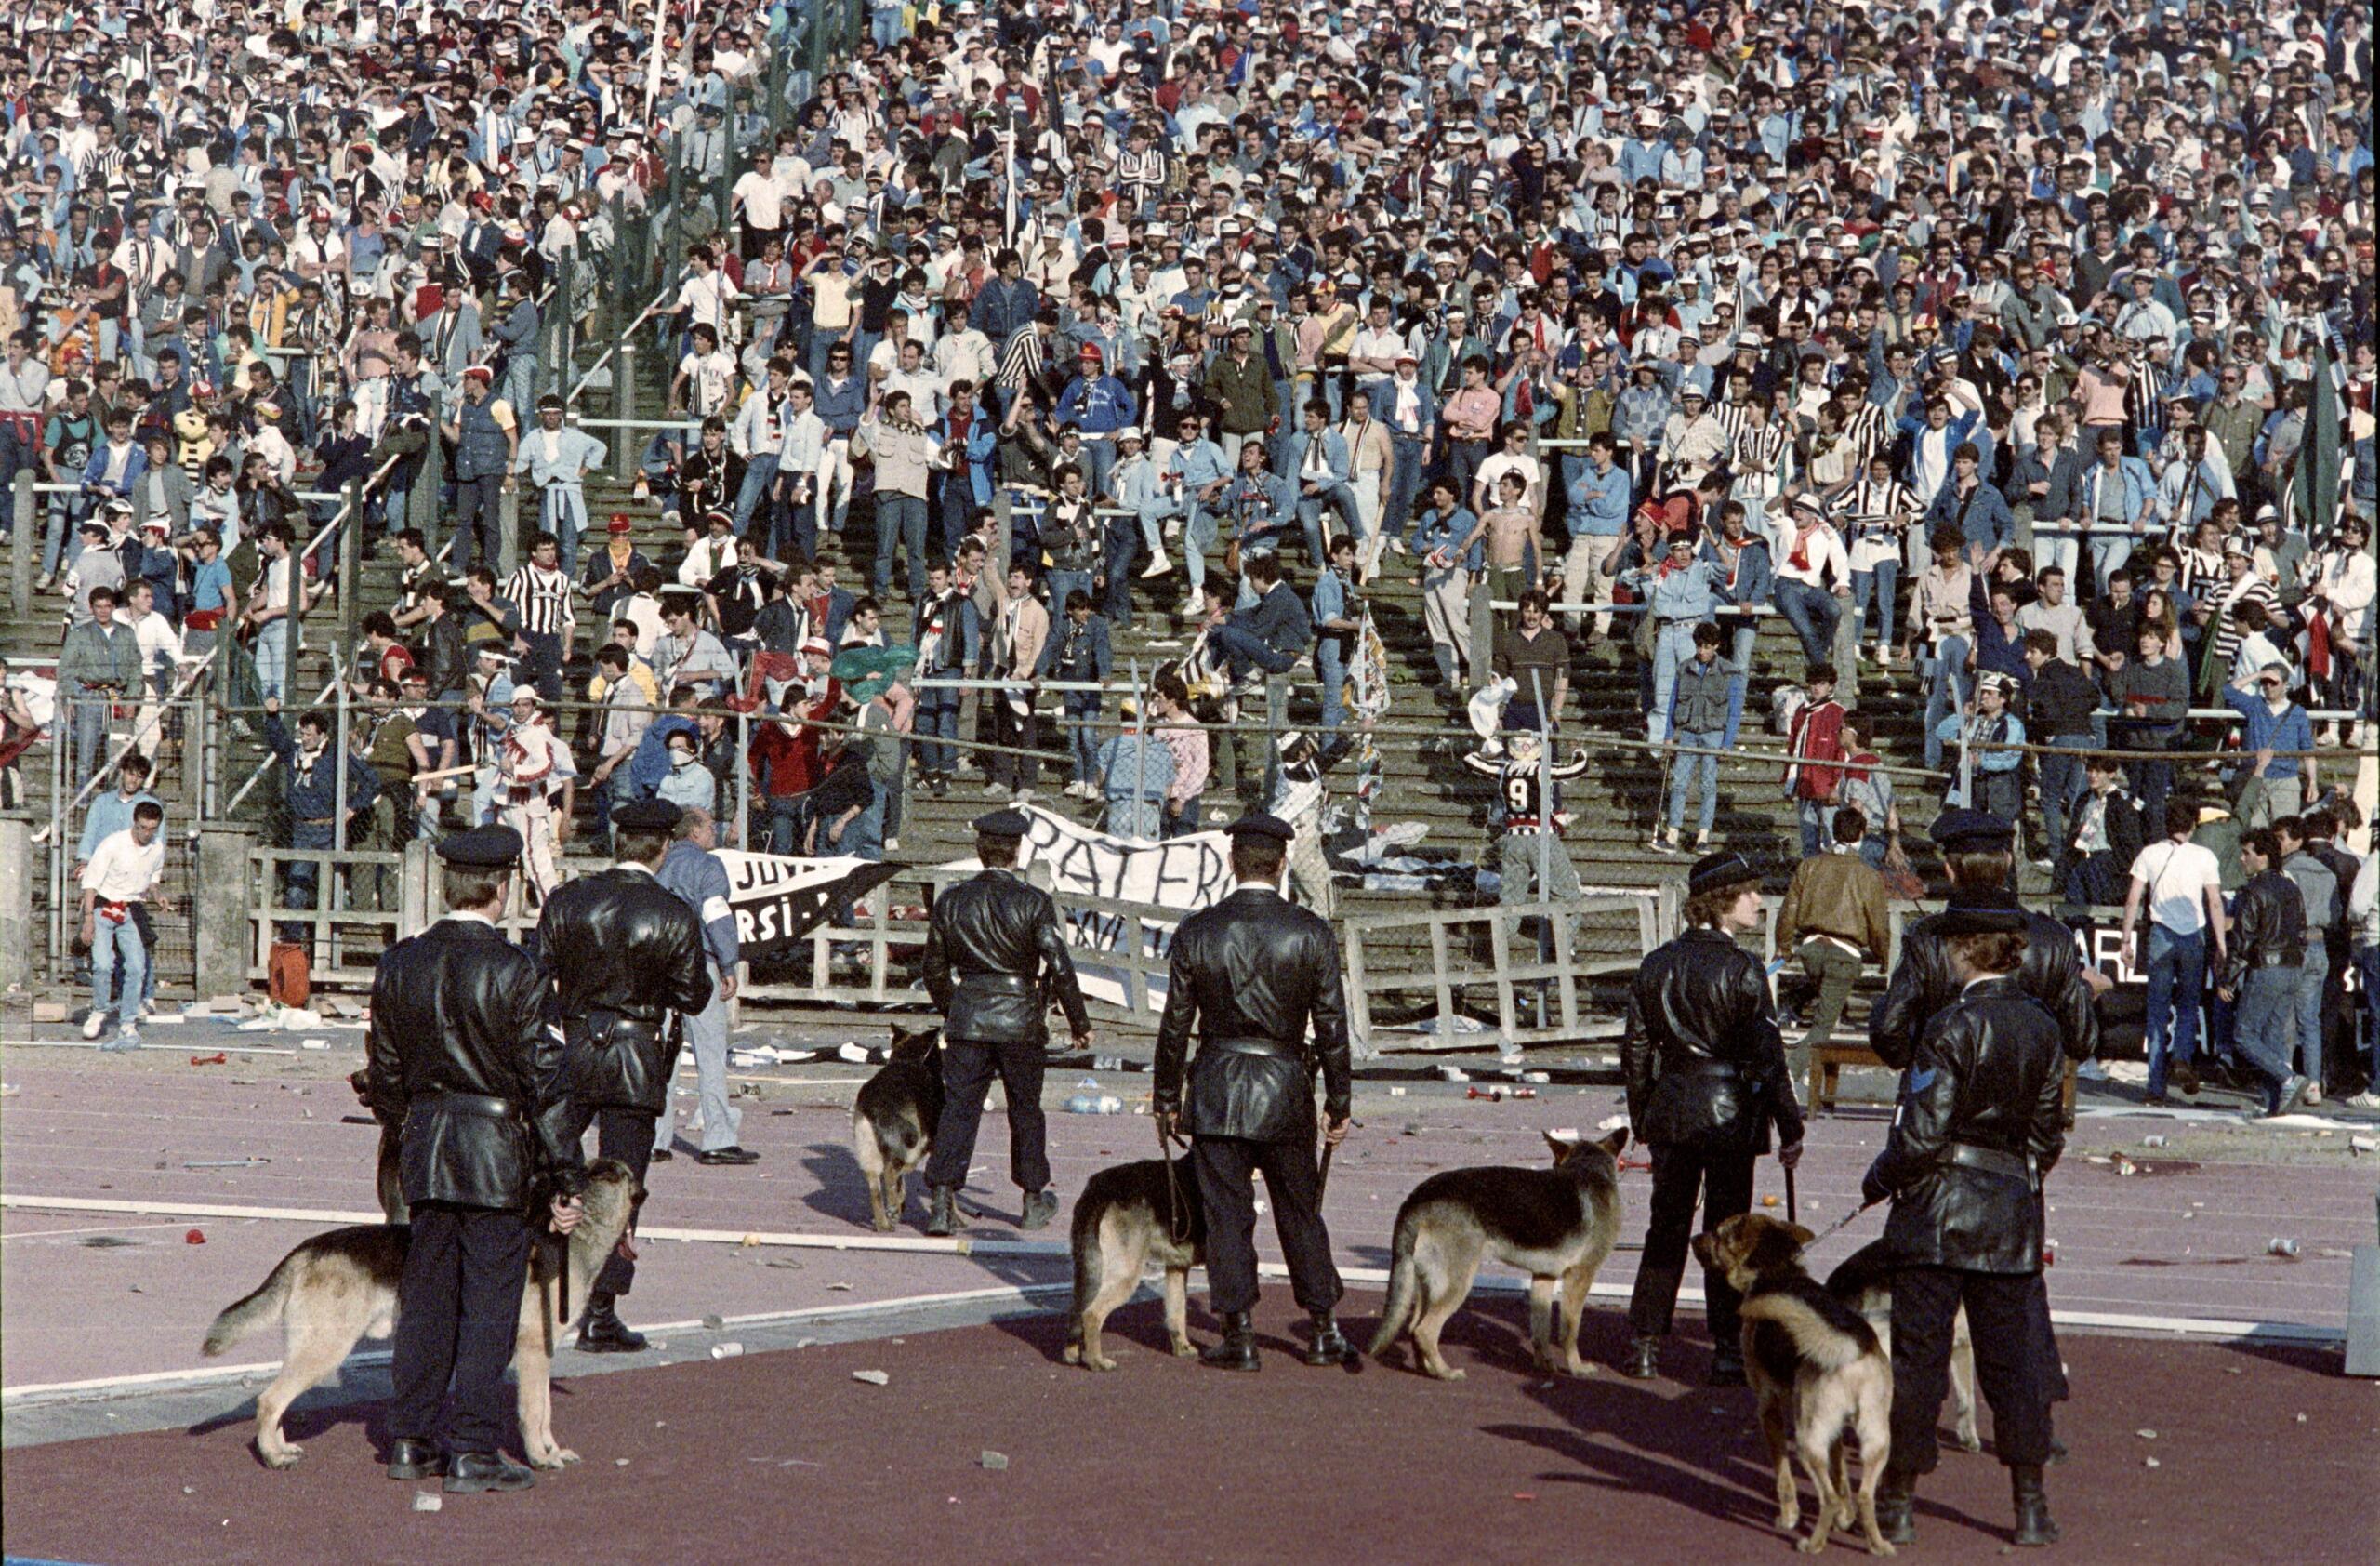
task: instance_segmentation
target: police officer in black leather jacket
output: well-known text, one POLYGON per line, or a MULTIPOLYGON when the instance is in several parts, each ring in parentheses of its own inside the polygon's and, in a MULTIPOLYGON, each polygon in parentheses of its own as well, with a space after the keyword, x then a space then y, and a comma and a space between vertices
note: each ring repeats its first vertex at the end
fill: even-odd
MULTIPOLYGON (((1870 1045, 1889 1068, 1906 1068, 1930 1018, 1956 998, 1960 988, 1950 971, 1941 928, 1944 915, 1929 915, 1904 928, 1897 961, 1870 1023, 1870 1045)), ((2046 1007, 2060 1026, 2064 1055, 2078 1063, 2092 1057, 2099 1039, 2095 997, 2108 983, 2082 962, 2072 928, 2044 913, 2025 914, 2026 947, 2016 981, 2046 1007)), ((1940 850, 1952 885, 1980 892, 2007 889, 2013 873, 2014 827, 1985 812, 1949 809, 1937 816, 1929 833, 1940 850)))
POLYGON ((2063 1151, 2063 1042, 2058 1022, 2016 978, 2025 944, 2025 916, 2012 893, 1960 890, 1940 927, 1961 995, 1929 1021, 1901 1082, 1893 1129, 1862 1184, 1863 1199, 1894 1203, 1883 1241, 1894 1263, 1892 1444, 1877 1503, 1878 1525, 1889 1542, 1913 1538, 1912 1498, 1916 1479, 1936 1466, 1937 1416, 1947 1384, 1955 1317, 1963 1305, 1968 1314, 1980 1388, 1993 1411, 1995 1450, 2011 1471, 2018 1545, 2045 1545, 2057 1537, 2043 1492, 2042 1465, 2050 1458, 2049 1381, 2031 1315, 2044 1238, 2041 1182, 2063 1151))
MULTIPOLYGON (((1905 929, 1885 995, 1871 1016, 1871 1045, 1885 1065, 1897 1071, 1907 1068, 1931 1019, 1956 1002, 1963 989, 1948 954, 1947 912, 1919 919, 1905 929)), ((2097 971, 2082 964, 2071 928, 2037 910, 2022 913, 2023 954, 2013 982, 2044 1007, 2059 1026, 2063 1055, 2077 1064, 2094 1055, 2099 1037, 2095 999, 2110 985, 2097 971)), ((2006 890, 2014 873, 2015 829, 1995 816, 1972 810, 1949 810, 1938 815, 1929 833, 1941 852, 1954 896, 2006 890)), ((2048 1378, 2052 1403, 2068 1400, 2070 1393, 2052 1321, 2044 1275, 2036 1270, 2030 1314, 2037 1359, 2048 1378)), ((2053 1461, 2063 1461, 2065 1450, 2053 1435, 2049 1442, 2053 1461)))
MULTIPOLYGON (((1646 957, 1633 984, 1621 1054, 1631 1126, 1650 1150, 1653 1182, 1648 1227, 1629 1313, 1635 1339, 1624 1374, 1642 1380, 1657 1374, 1659 1345, 1670 1329, 1699 1200, 1706 1230, 1750 1209, 1756 1159, 1768 1149, 1771 1124, 1777 1129, 1780 1161, 1792 1169, 1801 1156, 1803 1132, 1767 981, 1758 959, 1737 944, 1734 933, 1758 925, 1760 876, 1739 855, 1721 851, 1699 858, 1689 872, 1686 931, 1646 957)), ((1712 1385, 1743 1384, 1738 1294, 1721 1273, 1705 1268, 1707 1316, 1714 1345, 1712 1385)))
POLYGON ((1236 891, 1181 923, 1170 949, 1168 992, 1157 1045, 1153 1103, 1161 1134, 1186 1131, 1206 1222, 1208 1271, 1213 1307, 1224 1322, 1224 1337, 1200 1356, 1210 1365, 1246 1372, 1260 1369, 1250 1316, 1258 1293, 1252 1174, 1262 1170, 1297 1301, 1314 1323, 1306 1364, 1339 1364, 1350 1354, 1332 1313, 1343 1292, 1322 1218, 1312 1085, 1317 1066, 1323 1077, 1323 1140, 1333 1148, 1345 1138, 1352 1112, 1351 1060, 1338 941, 1326 919, 1284 900, 1278 889, 1293 829, 1277 817, 1256 812, 1229 826, 1236 891), (1197 1058, 1184 1065, 1194 1026, 1200 1036, 1197 1058))
POLYGON ((522 843, 509 828, 491 827, 450 836, 439 843, 449 913, 419 935, 396 943, 379 960, 373 983, 364 1092, 377 1119, 401 1127, 400 1161, 411 1228, 393 1345, 390 1478, 408 1480, 443 1472, 449 1492, 526 1489, 535 1476, 500 1453, 513 1414, 503 1383, 516 1335, 532 1233, 525 1205, 539 1172, 550 1178, 555 1228, 574 1228, 584 1171, 576 1138, 569 1133, 562 1046, 545 1024, 546 976, 536 960, 496 928, 522 843), (451 1377, 454 1394, 450 1463, 434 1439, 451 1377))
POLYGON ((1020 812, 1001 809, 973 822, 982 873, 942 893, 932 909, 922 976, 932 1001, 945 1013, 945 1098, 925 1174, 930 1197, 929 1235, 951 1235, 958 1228, 956 1195, 971 1165, 985 1097, 996 1071, 1007 1099, 1012 1177, 1025 1194, 1020 1227, 1027 1230, 1042 1228, 1055 1216, 1059 1203, 1049 1185, 1046 1122, 1041 1104, 1047 1045, 1046 1010, 1053 995, 1066 1017, 1076 1048, 1088 1047, 1093 1033, 1051 896, 1022 879, 1014 869, 1030 820, 1020 812))
MULTIPOLYGON (((702 1010, 712 991, 696 911, 654 878, 681 816, 675 804, 641 801, 614 811, 615 868, 566 883, 548 897, 538 926, 539 950, 555 981, 555 1003, 567 1042, 573 1141, 593 1121, 600 1154, 628 1163, 641 1183, 650 1160, 670 1156, 655 1147, 656 1130, 682 1041, 676 1015, 702 1010)), ((645 1347, 645 1339, 620 1321, 615 1303, 634 1282, 633 1250, 625 1247, 610 1258, 590 1287, 577 1347, 590 1352, 632 1352, 645 1347)))

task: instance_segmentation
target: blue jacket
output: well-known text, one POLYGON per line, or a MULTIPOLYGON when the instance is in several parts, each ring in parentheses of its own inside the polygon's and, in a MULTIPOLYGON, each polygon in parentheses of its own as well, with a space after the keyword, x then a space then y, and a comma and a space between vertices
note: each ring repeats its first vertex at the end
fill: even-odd
POLYGON ((1771 602, 1775 580, 1774 566, 1766 539, 1748 535, 1738 557, 1734 586, 1731 591, 1725 583, 1727 568, 1713 539, 1705 541, 1698 560, 1710 566, 1714 578, 1713 591, 1719 602, 1740 607, 1762 605, 1771 602))
POLYGON ((2016 523, 2005 498, 1994 484, 1981 480, 1970 497, 1960 496, 1955 477, 1945 483, 1926 511, 1924 525, 1928 537, 1947 525, 1957 524, 1969 543, 1978 545, 1988 551, 2004 549, 2015 542, 2016 523))
MULTIPOLYGON (((2315 747, 2309 719, 2304 707, 2293 702, 2276 716, 2259 693, 2241 690, 2227 683, 2221 692, 2226 702, 2244 719, 2241 746, 2253 765, 2253 752, 2268 748, 2279 750, 2310 750, 2315 747)), ((2265 770, 2267 778, 2298 777, 2302 763, 2296 756, 2276 756, 2265 770)))
POLYGON ((1699 621, 1711 619, 1720 600, 1724 574, 1709 561, 1698 558, 1685 569, 1662 574, 1650 567, 1628 574, 1627 584, 1646 595, 1651 612, 1659 621, 1699 621))
POLYGON ((1591 460, 1580 461, 1568 487, 1566 523, 1570 537, 1615 537, 1624 532, 1630 509, 1632 481, 1627 468, 1616 460, 1606 473, 1597 474, 1591 460))
POLYGON ((671 733, 696 731, 696 725, 693 720, 677 713, 664 713, 654 717, 629 760, 628 770, 631 788, 640 799, 651 799, 669 772, 666 741, 671 733))
POLYGON ((1393 439, 1420 439, 1430 431, 1437 413, 1437 400, 1425 378, 1418 378, 1414 383, 1417 398, 1418 430, 1410 431, 1401 429, 1394 418, 1398 392, 1394 377, 1387 381, 1374 383, 1373 412, 1389 429, 1393 439))
POLYGON ((867 383, 864 375, 854 375, 840 389, 835 387, 829 378, 822 378, 814 382, 814 411, 828 429, 830 438, 848 438, 854 432, 866 410, 867 383))
POLYGON ((77 863, 87 863, 104 838, 132 827, 135 809, 143 803, 163 804, 153 793, 144 789, 128 799, 117 789, 110 789, 92 798, 75 856, 77 863))
POLYGON ((1134 423, 1138 411, 1136 400, 1122 379, 1104 374, 1095 378, 1075 377, 1060 395, 1053 414, 1056 424, 1075 423, 1086 435, 1107 434, 1134 423))
POLYGON ((706 952, 724 974, 733 974, 741 957, 737 927, 730 904, 730 882, 722 862, 712 853, 683 840, 672 843, 655 876, 659 883, 695 910, 703 931, 706 952))
MULTIPOLYGON (((1111 632, 1106 619, 1095 612, 1089 615, 1078 629, 1063 611, 1053 621, 1033 676, 1068 682, 1104 682, 1112 671, 1111 632)), ((1099 698, 1095 692, 1063 692, 1068 705, 1085 701, 1095 706, 1099 698)))
MULTIPOLYGON (((1426 509, 1418 512, 1412 548, 1417 554, 1425 558, 1436 550, 1450 549, 1471 534, 1478 520, 1467 508, 1458 505, 1443 517, 1426 509)), ((1465 570, 1477 571, 1484 560, 1484 542, 1474 542, 1460 564, 1465 570)))
MULTIPOLYGON (((331 820, 337 814, 337 774, 334 769, 336 745, 326 746, 310 764, 305 762, 279 712, 268 713, 265 731, 268 746, 283 763, 284 796, 293 825, 331 820)), ((347 809, 351 814, 368 809, 378 792, 378 774, 361 756, 348 756, 347 809)))
MULTIPOLYGON (((1304 466, 1315 437, 1301 427, 1286 438, 1283 458, 1283 474, 1302 497, 1305 478, 1304 466)), ((1320 432, 1324 460, 1331 483, 1345 483, 1350 473, 1350 456, 1344 437, 1335 429, 1327 428, 1320 432)))

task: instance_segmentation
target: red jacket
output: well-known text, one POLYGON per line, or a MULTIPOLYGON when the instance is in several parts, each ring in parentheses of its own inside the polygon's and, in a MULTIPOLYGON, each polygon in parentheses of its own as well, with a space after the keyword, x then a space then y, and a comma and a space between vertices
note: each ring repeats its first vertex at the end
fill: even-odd
POLYGON ((1789 728, 1789 755, 1796 759, 1786 774, 1791 797, 1828 803, 1834 799, 1844 773, 1841 766, 1811 764, 1821 762, 1840 762, 1846 758, 1840 737, 1846 710, 1831 698, 1822 702, 1806 702, 1795 712, 1789 728))

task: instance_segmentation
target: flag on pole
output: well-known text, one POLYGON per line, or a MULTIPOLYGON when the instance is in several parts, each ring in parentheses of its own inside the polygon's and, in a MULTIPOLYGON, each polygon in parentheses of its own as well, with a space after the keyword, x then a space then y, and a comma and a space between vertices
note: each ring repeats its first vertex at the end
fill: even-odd
POLYGON ((2296 519, 2311 541, 2327 539, 2337 518, 2341 468, 2341 405, 2336 366, 2331 353, 2327 332, 2317 340, 2307 404, 2306 429, 2294 476, 2294 496, 2296 519))

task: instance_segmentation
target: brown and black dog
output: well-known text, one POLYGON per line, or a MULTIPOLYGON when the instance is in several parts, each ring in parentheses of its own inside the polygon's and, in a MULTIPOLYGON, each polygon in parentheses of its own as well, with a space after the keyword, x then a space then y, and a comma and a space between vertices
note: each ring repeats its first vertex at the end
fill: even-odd
POLYGON ((1760 1427, 1776 1471, 1778 1529, 1791 1534, 1801 1520, 1792 1460, 1797 1455, 1814 1489, 1812 1527, 1797 1546, 1805 1554, 1823 1550, 1835 1526, 1860 1527, 1871 1554, 1893 1555, 1875 1520, 1875 1495, 1890 1454, 1889 1413, 1893 1391, 1892 1363, 1872 1326, 1858 1311, 1810 1276, 1801 1261, 1812 1231, 1755 1212, 1730 1217, 1692 1242, 1701 1265, 1721 1273, 1745 1296, 1741 1311, 1742 1353, 1750 1384, 1757 1396, 1760 1427), (1848 1480, 1847 1436, 1857 1435, 1863 1471, 1855 1500, 1848 1480))
POLYGON ((888 1233, 896 1228, 906 1204, 906 1175, 927 1160, 945 1100, 939 1029, 908 1033, 895 1027, 890 1060, 860 1088, 853 1109, 852 1144, 856 1161, 866 1181, 874 1228, 888 1233))

